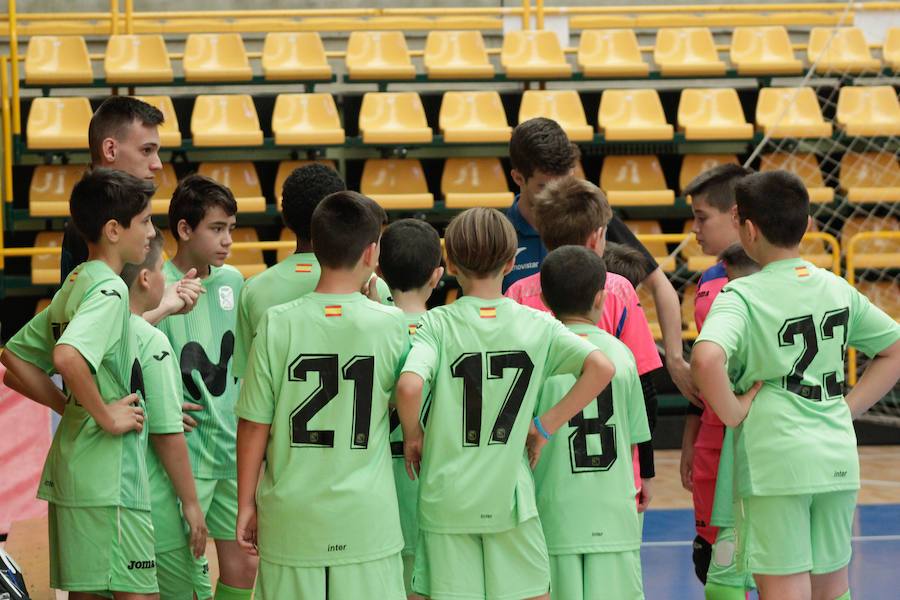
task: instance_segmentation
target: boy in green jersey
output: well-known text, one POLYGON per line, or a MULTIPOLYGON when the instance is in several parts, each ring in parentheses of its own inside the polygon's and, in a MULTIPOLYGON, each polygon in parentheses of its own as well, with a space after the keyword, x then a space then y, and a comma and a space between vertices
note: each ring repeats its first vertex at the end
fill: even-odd
POLYGON ((313 214, 311 231, 313 248, 322 270, 315 292, 269 310, 259 325, 236 409, 238 417, 238 470, 239 488, 238 541, 248 555, 259 556, 260 569, 255 594, 256 599, 355 600, 360 598, 405 599, 402 557, 403 542, 389 448, 389 402, 409 341, 407 321, 400 310, 375 303, 358 292, 378 264, 380 224, 359 193, 339 191, 322 201, 313 214))
MULTIPOLYGON (((600 597, 634 600, 643 599, 640 556, 641 523, 635 498, 636 490, 631 458, 638 443, 651 438, 641 384, 634 357, 626 345, 597 326, 602 314, 605 296, 606 269, 602 258, 587 248, 580 246, 563 246, 550 252, 542 264, 540 274, 542 294, 547 306, 569 330, 596 346, 615 365, 615 374, 610 385, 592 403, 562 426, 548 443, 534 471, 538 508, 550 555, 551 575, 551 599, 556 600, 581 600, 600 597)), ((536 414, 546 412, 561 399, 576 381, 574 375, 559 375, 545 380, 536 407, 536 414)))
POLYGON ((146 463, 146 435, 142 398, 133 392, 132 381, 140 376, 134 337, 131 333, 128 288, 118 275, 126 263, 139 263, 145 259, 154 231, 150 218, 150 201, 154 186, 123 172, 100 168, 88 172, 73 188, 70 203, 71 220, 88 245, 89 259, 71 272, 47 308, 36 316, 10 340, 1 358, 7 369, 6 384, 62 414, 44 468, 37 496, 49 502, 50 577, 52 587, 69 591, 72 599, 94 598, 98 594, 132 598, 158 598, 146 463), (65 398, 47 375, 59 372, 65 385, 65 398))
POLYGON ((293 300, 313 291, 319 279, 320 267, 311 247, 310 220, 315 209, 324 198, 333 193, 347 189, 344 182, 333 169, 318 163, 312 163, 295 169, 284 182, 282 198, 282 216, 285 226, 296 235, 296 252, 263 272, 247 280, 244 285, 239 299, 233 370, 236 377, 243 376, 256 327, 269 308, 293 300))
MULTIPOLYGON (((415 335, 418 323, 427 310, 427 303, 434 289, 440 281, 444 271, 441 265, 442 251, 438 233, 429 223, 416 219, 403 219, 388 226, 381 236, 381 250, 378 271, 389 287, 395 306, 404 311, 410 337, 415 335)), ((395 482, 400 510, 400 519, 404 540, 404 577, 409 600, 422 598, 411 591, 411 582, 418 531, 416 518, 418 487, 418 482, 406 476, 403 448, 402 430, 396 410, 391 410, 391 449, 395 482)), ((422 414, 427 414, 427 401, 422 414)))
POLYGON ((550 575, 546 543, 538 516, 531 470, 550 436, 592 401, 608 385, 615 371, 611 362, 592 345, 572 333, 548 314, 525 307, 502 295, 502 279, 513 267, 516 251, 516 233, 509 221, 497 210, 480 208, 466 210, 452 220, 445 233, 448 272, 457 276, 465 296, 450 305, 435 308, 422 317, 397 386, 397 400, 404 441, 404 454, 409 477, 419 476, 419 531, 412 589, 432 598, 548 598, 550 575), (564 374, 581 375, 570 391, 556 405, 534 419, 536 398, 547 377, 564 374), (424 386, 429 385, 433 396, 425 436, 419 419, 424 386))
POLYGON ((147 463, 158 582, 161 598, 176 600, 191 600, 194 596, 192 572, 193 557, 202 557, 206 546, 207 530, 190 466, 182 422, 182 389, 179 370, 171 344, 162 332, 152 326, 141 316, 159 305, 165 290, 165 277, 163 273, 162 234, 157 230, 144 263, 126 265, 121 275, 129 289, 132 333, 137 341, 139 367, 142 377, 132 382, 139 390, 147 408, 147 426, 150 438, 147 456, 147 463), (185 535, 182 511, 189 527, 189 536, 185 535))
POLYGON ((740 240, 748 255, 762 266, 761 272, 727 283, 715 302, 693 350, 692 371, 702 394, 727 427, 735 427, 735 490, 740 499, 738 560, 755 578, 762 600, 781 598, 849 598, 848 568, 851 552, 851 527, 859 483, 859 463, 852 420, 865 412, 894 386, 900 373, 900 327, 844 280, 801 259, 798 247, 808 225, 809 196, 801 180, 783 170, 745 176, 735 187, 740 240), (844 353, 850 345, 874 357, 855 387, 844 396, 844 353))
MULTIPOLYGON (((237 205, 230 190, 205 176, 191 175, 181 181, 173 195, 169 208, 169 226, 177 241, 177 253, 163 268, 167 282, 177 281, 194 268, 201 279, 204 291, 190 314, 169 316, 158 325, 171 342, 180 368, 185 401, 193 415, 193 427, 186 437, 200 504, 204 512, 210 535, 215 541, 220 574, 215 594, 216 600, 250 598, 256 571, 256 560, 242 552, 236 542, 237 494, 235 456, 236 421, 234 407, 239 387, 232 368, 238 305, 243 279, 238 270, 224 263, 229 254, 236 220, 237 205)), ((196 564, 195 586, 201 599, 212 595, 204 559, 196 564)))

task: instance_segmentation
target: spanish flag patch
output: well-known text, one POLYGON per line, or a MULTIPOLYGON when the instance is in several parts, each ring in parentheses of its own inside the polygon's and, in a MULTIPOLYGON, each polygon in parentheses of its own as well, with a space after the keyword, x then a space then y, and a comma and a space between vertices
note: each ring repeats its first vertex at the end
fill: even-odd
POLYGON ((409 324, 408 329, 409 336, 410 335, 415 335, 417 332, 417 325, 415 324, 409 324))
POLYGON ((329 306, 325 306, 324 311, 326 317, 342 317, 342 305, 331 305, 329 306))
POLYGON ((78 275, 78 272, 76 271, 74 272, 72 272, 69 278, 69 282, 74 282, 76 279, 78 275))
POLYGON ((798 278, 808 277, 811 274, 806 266, 798 266, 800 267, 795 267, 795 272, 798 278))
POLYGON ((485 319, 491 319, 496 318, 497 311, 495 307, 483 307, 479 309, 479 314, 480 318, 485 319))
POLYGON ((297 263, 295 266, 295 272, 300 273, 310 273, 312 270, 312 264, 306 263, 297 263))
POLYGON ((585 333, 581 333, 577 335, 584 339, 588 339, 589 335, 585 333))

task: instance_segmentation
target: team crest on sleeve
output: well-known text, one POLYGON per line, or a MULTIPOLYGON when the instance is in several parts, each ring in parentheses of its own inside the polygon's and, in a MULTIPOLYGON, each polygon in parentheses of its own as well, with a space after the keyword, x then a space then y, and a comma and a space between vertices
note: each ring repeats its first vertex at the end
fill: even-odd
POLYGON ((218 292, 220 308, 223 310, 229 311, 234 309, 235 302, 234 301, 234 292, 232 287, 227 285, 219 288, 218 292))

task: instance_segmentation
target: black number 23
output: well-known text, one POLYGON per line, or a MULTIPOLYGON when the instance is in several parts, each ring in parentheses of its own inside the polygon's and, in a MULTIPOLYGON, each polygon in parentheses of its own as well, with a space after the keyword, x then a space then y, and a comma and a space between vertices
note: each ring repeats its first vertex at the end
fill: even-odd
MULTIPOLYGON (((782 384, 787 390, 808 399, 818 401, 822 401, 822 386, 803 384, 804 373, 813 361, 819 350, 818 340, 830 340, 835 338, 835 329, 840 327, 842 331, 841 355, 842 360, 847 341, 847 326, 849 318, 849 309, 844 308, 827 312, 821 320, 818 333, 812 316, 808 315, 789 319, 784 322, 778 334, 778 342, 781 347, 793 346, 799 336, 803 344, 803 351, 794 364, 790 373, 784 376, 782 384)), ((823 383, 827 397, 831 398, 843 396, 843 382, 839 380, 837 372, 828 372, 823 375, 823 383)))

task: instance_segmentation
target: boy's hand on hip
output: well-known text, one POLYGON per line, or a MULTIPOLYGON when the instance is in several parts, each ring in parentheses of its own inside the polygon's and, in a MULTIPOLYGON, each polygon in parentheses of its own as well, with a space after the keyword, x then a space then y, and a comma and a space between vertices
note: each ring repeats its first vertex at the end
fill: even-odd
POLYGON ((133 393, 115 402, 106 405, 104 421, 97 424, 107 432, 114 435, 121 435, 134 430, 138 432, 142 431, 144 419, 144 410, 138 405, 139 399, 137 393, 133 393))

